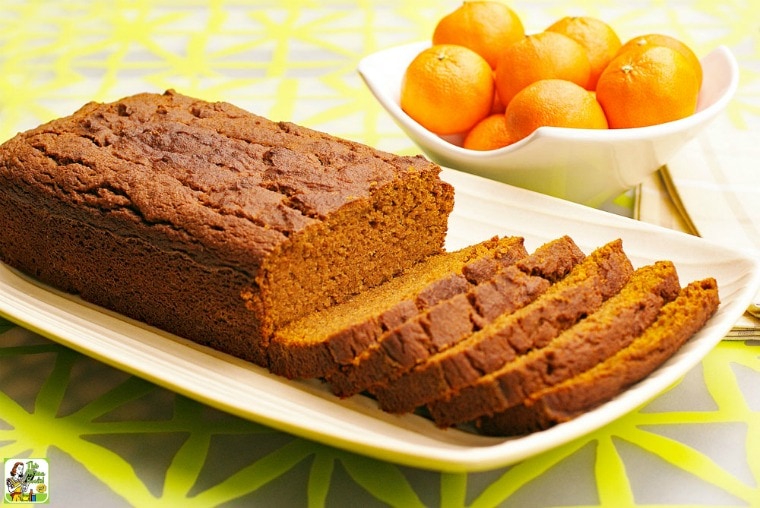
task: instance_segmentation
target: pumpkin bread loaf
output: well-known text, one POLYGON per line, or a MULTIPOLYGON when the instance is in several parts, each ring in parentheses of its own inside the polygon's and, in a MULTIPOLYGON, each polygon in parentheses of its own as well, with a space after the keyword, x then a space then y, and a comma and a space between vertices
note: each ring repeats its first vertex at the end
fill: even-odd
POLYGON ((440 167, 421 157, 398 156, 289 123, 274 122, 222 102, 206 102, 169 91, 163 94, 138 94, 109 104, 89 103, 73 114, 15 136, 0 147, 0 260, 48 284, 115 311, 265 366, 267 342, 275 329, 316 310, 330 307, 389 279, 443 249, 454 189, 439 178, 440 167))
POLYGON ((430 357, 390 383, 377 383, 370 390, 384 410, 396 413, 409 412, 420 406, 438 399, 450 391, 460 389, 474 382, 479 378, 532 349, 545 346, 549 341, 587 315, 597 310, 605 300, 617 293, 628 281, 634 269, 624 251, 620 240, 615 240, 593 251, 566 276, 529 304, 512 313, 502 315, 457 344, 430 357))
POLYGON ((127 316, 257 364, 289 378, 323 377, 341 397, 364 391, 374 396, 382 409, 399 414, 424 406, 440 427, 473 421, 486 434, 505 435, 546 428, 593 408, 649 374, 703 326, 718 306, 717 284, 711 278, 689 285, 681 292, 673 263, 662 262, 635 270, 617 239, 585 255, 569 237, 562 237, 527 254, 522 237, 495 237, 453 252, 442 251, 455 191, 440 179, 440 167, 421 157, 399 156, 285 122, 274 122, 223 102, 208 102, 169 91, 163 94, 139 94, 110 103, 89 103, 73 114, 19 134, 0 147, 0 261, 51 286, 127 316))
POLYGON ((328 376, 342 365, 350 363, 354 357, 372 345, 386 330, 393 329, 425 309, 435 306, 438 302, 465 292, 482 278, 490 277, 502 265, 510 265, 527 255, 522 237, 505 237, 492 239, 452 252, 443 253, 427 258, 402 274, 343 303, 308 315, 276 331, 269 345, 269 363, 271 371, 289 378, 307 378, 328 376))
POLYGON ((676 299, 662 307, 656 321, 633 340, 629 345, 595 366, 560 383, 542 389, 532 393, 520 403, 494 415, 480 418, 475 424, 484 434, 505 436, 521 434, 546 429, 559 423, 567 421, 617 396, 627 388, 643 379, 666 361, 691 337, 702 328, 719 306, 719 298, 717 285, 714 279, 709 278, 692 282, 682 289, 676 299))
POLYGON ((438 425, 444 427, 471 421, 485 415, 492 415, 519 403, 534 392, 565 380, 590 368, 625 347, 655 321, 662 306, 676 297, 680 289, 679 280, 674 265, 670 262, 659 262, 638 269, 621 291, 604 302, 598 310, 565 331, 544 347, 532 350, 494 371, 489 372, 470 385, 447 393, 439 399, 428 404, 431 416, 438 425))
POLYGON ((388 383, 433 354, 453 345, 481 328, 501 314, 510 313, 532 301, 540 294, 547 290, 552 282, 561 279, 585 256, 570 237, 565 236, 539 247, 535 252, 511 265, 505 266, 490 278, 472 286, 469 290, 426 309, 397 327, 382 334, 374 343, 345 366, 328 377, 333 392, 343 398, 363 391, 378 382, 388 383))

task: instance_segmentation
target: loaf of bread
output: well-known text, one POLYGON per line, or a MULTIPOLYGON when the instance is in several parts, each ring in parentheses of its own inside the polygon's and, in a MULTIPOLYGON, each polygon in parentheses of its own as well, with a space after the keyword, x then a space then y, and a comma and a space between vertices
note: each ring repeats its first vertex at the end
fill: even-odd
POLYGON ((496 414, 479 418, 475 424, 484 434, 504 436, 523 434, 548 428, 571 419, 617 396, 627 388, 645 378, 668 359, 707 322, 719 306, 718 286, 714 279, 709 278, 692 282, 682 289, 676 299, 662 307, 655 322, 640 334, 626 347, 591 368, 560 383, 535 391, 518 404, 496 414))
POLYGON ((398 156, 288 123, 276 123, 223 102, 210 103, 169 91, 163 94, 138 94, 109 104, 89 103, 73 114, 17 135, 0 146, 0 260, 48 284, 138 320, 263 365, 268 365, 267 343, 275 329, 316 310, 330 307, 389 279, 443 249, 454 189, 439 178, 440 167, 421 157, 398 156))

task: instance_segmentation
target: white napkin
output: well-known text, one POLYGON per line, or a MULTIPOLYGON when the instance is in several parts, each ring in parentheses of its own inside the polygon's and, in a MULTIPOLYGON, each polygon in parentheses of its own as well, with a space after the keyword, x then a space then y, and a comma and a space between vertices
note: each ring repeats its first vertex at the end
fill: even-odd
MULTIPOLYGON (((709 133, 698 137, 676 155, 661 174, 648 180, 640 188, 639 219, 692 233, 760 257, 760 149, 760 135, 757 131, 737 129, 731 125, 726 117, 721 117, 711 126, 709 133), (671 226, 662 222, 669 212, 682 216, 664 220, 671 221, 671 226)), ((746 313, 736 325, 731 335, 741 339, 743 328, 758 329, 760 322, 746 313)))
POLYGON ((760 257, 760 161, 760 136, 756 132, 732 130, 731 135, 719 138, 701 137, 668 164, 671 177, 683 205, 697 229, 699 235, 741 249, 745 249, 760 257))
POLYGON ((671 183, 668 170, 665 165, 659 171, 652 174, 640 184, 636 190, 633 217, 644 222, 659 225, 664 227, 698 236, 698 232, 683 208, 677 205, 668 189, 671 183))

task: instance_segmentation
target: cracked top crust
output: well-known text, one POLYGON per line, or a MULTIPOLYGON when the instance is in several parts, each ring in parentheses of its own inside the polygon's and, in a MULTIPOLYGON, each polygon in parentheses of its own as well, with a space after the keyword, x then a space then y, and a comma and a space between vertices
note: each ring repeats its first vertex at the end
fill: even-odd
POLYGON ((33 185, 51 200, 38 205, 50 207, 52 213, 66 213, 62 205, 91 208, 96 225, 113 230, 126 220, 133 229, 136 223, 158 242, 174 238, 186 249, 199 242, 197 256, 207 249, 226 257, 249 262, 272 250, 292 235, 339 208, 370 195, 372 190, 413 171, 439 171, 438 167, 421 157, 401 157, 285 122, 274 122, 223 102, 211 103, 187 97, 170 90, 162 94, 139 94, 109 104, 89 103, 69 117, 58 119, 16 136, 0 148, 0 179, 23 199, 25 185, 33 185))

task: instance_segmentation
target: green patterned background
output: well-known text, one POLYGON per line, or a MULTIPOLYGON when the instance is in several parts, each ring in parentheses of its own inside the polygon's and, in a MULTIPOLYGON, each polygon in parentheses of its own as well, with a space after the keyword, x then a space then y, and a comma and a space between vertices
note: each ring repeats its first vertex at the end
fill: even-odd
MULTIPOLYGON (((47 457, 50 461, 52 506, 156 506, 484 506, 760 506, 760 345, 759 341, 723 342, 679 384, 647 406, 583 438, 510 467, 482 473, 443 474, 386 463, 325 446, 233 417, 124 373, 0 320, 0 457, 47 457)), ((51 118, 68 114, 88 100, 111 100, 141 91, 171 89, 212 100, 222 99, 274 119, 289 120, 395 152, 416 153, 416 149, 374 101, 357 76, 356 63, 366 54, 393 45, 428 38, 437 18, 459 5, 454 1, 313 1, 269 2, 169 0, 97 2, 4 0, 0 9, 0 141, 51 118)), ((599 16, 617 28, 623 39, 643 32, 664 32, 684 39, 701 55, 721 43, 731 48, 741 66, 741 87, 727 113, 735 129, 758 129, 760 114, 760 1, 677 1, 528 0, 510 2, 531 32, 569 13, 599 16)))

